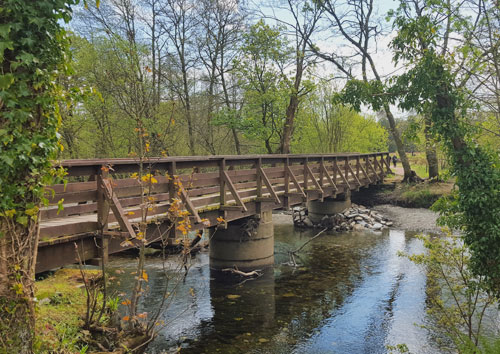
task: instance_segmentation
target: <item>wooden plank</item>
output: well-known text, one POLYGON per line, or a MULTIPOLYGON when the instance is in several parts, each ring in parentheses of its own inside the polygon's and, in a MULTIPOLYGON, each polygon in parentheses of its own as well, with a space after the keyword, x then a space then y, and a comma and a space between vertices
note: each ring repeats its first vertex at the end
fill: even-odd
POLYGON ((220 208, 220 210, 231 211, 247 211, 245 206, 245 210, 243 207, 239 205, 221 205, 220 208))
POLYGON ((97 190, 97 185, 95 180, 91 182, 77 182, 67 183, 66 185, 62 184, 57 184, 46 187, 46 193, 50 196, 53 192, 57 194, 64 193, 78 192, 90 190, 97 190))
POLYGON ((40 238, 58 237, 58 236, 79 234, 91 232, 96 232, 98 229, 98 223, 95 221, 81 221, 83 222, 72 223, 70 224, 66 222, 60 225, 46 226, 45 225, 40 227, 40 238))
POLYGON ((41 210, 41 219, 42 221, 58 218, 66 217, 74 215, 80 215, 84 214, 93 213, 97 211, 97 203, 92 203, 90 204, 81 204, 73 206, 64 206, 64 209, 58 212, 58 208, 44 209, 41 210))
POLYGON ((56 194, 55 196, 47 196, 50 204, 58 204, 59 200, 64 199, 64 203, 74 203, 90 201, 97 201, 97 190, 87 190, 89 191, 73 192, 56 194))
MULTIPOLYGON (((237 204, 242 207, 243 211, 248 211, 244 203, 240 197, 235 187, 226 171, 222 169, 223 178, 229 189, 231 193, 235 199, 237 204)), ((222 200, 221 203, 222 205, 222 200)))

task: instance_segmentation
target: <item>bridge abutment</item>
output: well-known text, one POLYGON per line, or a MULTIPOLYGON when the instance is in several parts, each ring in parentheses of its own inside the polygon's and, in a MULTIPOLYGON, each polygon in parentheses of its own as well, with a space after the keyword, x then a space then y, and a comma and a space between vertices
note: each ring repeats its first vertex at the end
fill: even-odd
POLYGON ((339 194, 334 198, 326 198, 322 201, 318 200, 312 200, 307 202, 308 215, 310 220, 314 223, 319 223, 324 216, 331 216, 337 213, 340 213, 351 206, 351 195, 350 191, 346 191, 346 192, 339 194))
POLYGON ((254 216, 245 218, 228 223, 227 229, 211 229, 209 250, 210 260, 210 267, 215 270, 237 267, 239 270, 246 271, 265 268, 274 265, 274 230, 272 220, 272 211, 266 211, 254 216))

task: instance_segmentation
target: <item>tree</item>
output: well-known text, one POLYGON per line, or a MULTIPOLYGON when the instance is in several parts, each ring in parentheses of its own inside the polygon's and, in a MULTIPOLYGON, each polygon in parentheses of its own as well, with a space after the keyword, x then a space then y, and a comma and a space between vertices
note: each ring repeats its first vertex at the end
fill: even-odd
MULTIPOLYGON (((395 60, 407 62, 407 72, 397 78, 394 88, 395 92, 403 93, 400 97, 400 106, 405 109, 412 109, 422 114, 428 114, 432 122, 432 131, 442 139, 450 160, 451 170, 456 177, 458 191, 455 198, 442 200, 439 205, 448 226, 462 230, 465 242, 471 249, 471 265, 475 274, 484 276, 489 287, 496 295, 500 294, 500 213, 499 197, 500 173, 498 156, 477 144, 467 118, 468 111, 474 102, 467 93, 465 83, 471 77, 470 72, 479 67, 484 55, 470 50, 471 33, 477 29, 476 24, 482 22, 482 11, 477 11, 477 17, 473 20, 461 11, 461 3, 448 1, 434 1, 426 3, 425 12, 416 17, 414 11, 406 13, 406 1, 401 3, 395 22, 398 33, 392 44, 395 60), (438 43, 444 31, 459 34, 464 40, 458 44, 454 53, 441 53, 438 43), (434 11, 454 14, 451 21, 436 23, 431 20, 434 11), (425 38, 427 51, 420 51, 421 46, 415 41, 414 30, 428 34, 425 38)), ((487 50, 496 50, 494 47, 487 50)))
POLYGON ((334 0, 327 0, 320 2, 330 26, 328 27, 336 39, 340 39, 348 49, 343 51, 336 47, 335 53, 324 53, 317 46, 312 44, 313 51, 321 58, 333 64, 344 76, 348 80, 343 92, 342 98, 344 102, 350 104, 355 108, 359 110, 361 103, 370 104, 375 111, 383 110, 390 124, 390 130, 395 142, 404 170, 404 181, 408 180, 412 175, 410 165, 392 112, 390 108, 391 98, 386 91, 385 84, 373 57, 374 45, 382 32, 380 25, 375 18, 374 0, 351 1, 344 3, 334 0))
POLYGON ((360 152, 387 151, 387 133, 382 125, 370 117, 364 117, 350 108, 335 102, 336 93, 329 81, 317 83, 315 93, 308 96, 304 101, 297 117, 297 122, 300 127, 296 131, 292 143, 293 150, 302 153, 312 152, 319 153, 360 152))
POLYGON ((296 117, 301 100, 313 90, 314 84, 309 80, 304 80, 307 70, 314 62, 314 58, 308 50, 308 43, 316 30, 322 14, 322 8, 318 2, 313 2, 301 0, 286 0, 283 6, 276 6, 279 11, 285 11, 286 15, 274 16, 273 19, 285 28, 284 32, 290 39, 294 46, 293 57, 293 74, 288 77, 284 77, 289 87, 289 98, 285 113, 285 118, 282 135, 280 141, 279 152, 283 154, 289 154, 296 117), (292 21, 284 20, 288 17, 292 17, 292 21))
POLYGON ((244 34, 241 51, 242 57, 236 64, 240 84, 243 90, 245 105, 242 112, 243 118, 240 124, 240 129, 246 135, 264 143, 266 151, 270 154, 274 153, 282 135, 285 100, 288 96, 288 87, 285 81, 285 71, 290 59, 291 50, 286 40, 282 39, 280 28, 273 28, 267 25, 261 20, 251 27, 249 32, 244 34))
MULTIPOLYGON (((233 59, 237 56, 240 37, 243 25, 244 15, 238 9, 237 1, 203 0, 199 9, 200 25, 200 32, 198 47, 200 60, 205 68, 207 85, 206 120, 207 124, 201 126, 200 132, 205 138, 205 144, 211 154, 216 154, 215 144, 216 136, 213 130, 213 120, 221 106, 231 111, 234 105, 230 98, 228 83, 228 73, 232 71, 233 59)), ((241 155, 241 148, 238 133, 235 127, 230 127, 234 142, 236 153, 241 155)))
POLYGON ((3 167, 0 171, 0 263, 0 343, 4 352, 13 353, 31 353, 34 333, 34 277, 38 239, 38 224, 39 208, 45 185, 56 172, 51 161, 60 149, 58 128, 60 119, 57 103, 62 93, 56 82, 58 71, 68 71, 68 42, 60 21, 68 22, 71 18, 71 5, 77 4, 78 0, 42 0, 34 2, 27 2, 20 0, 4 0, 0 12, 0 60, 1 64, 0 83, 0 160, 3 167))
POLYGON ((188 141, 189 151, 191 155, 196 155, 195 140, 195 127, 194 116, 192 106, 192 89, 193 83, 190 77, 197 63, 198 59, 195 46, 196 30, 199 22, 196 11, 196 7, 193 2, 186 0, 167 0, 160 11, 162 18, 159 23, 163 30, 169 41, 168 52, 168 63, 174 69, 169 72, 165 76, 177 98, 181 102, 188 128, 188 141))

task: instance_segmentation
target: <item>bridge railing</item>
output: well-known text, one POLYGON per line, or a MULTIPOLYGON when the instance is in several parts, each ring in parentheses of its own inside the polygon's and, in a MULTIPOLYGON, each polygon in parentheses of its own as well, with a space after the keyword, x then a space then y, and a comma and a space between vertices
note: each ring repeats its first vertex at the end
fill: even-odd
MULTIPOLYGON (((390 167, 388 159, 389 154, 385 152, 366 154, 296 155, 265 155, 150 158, 143 162, 144 174, 151 174, 157 182, 150 185, 148 218, 160 217, 167 212, 174 197, 181 199, 183 208, 190 212, 194 228, 201 227, 201 215, 214 225, 218 216, 223 216, 228 222, 255 211, 256 205, 263 203, 274 208, 288 207, 310 199, 318 199, 357 189, 381 180, 390 167)), ((112 192, 123 210, 123 217, 131 223, 139 221, 143 207, 143 188, 138 178, 131 177, 139 172, 140 165, 137 159, 95 159, 91 160, 66 160, 61 163, 68 173, 69 180, 78 179, 82 181, 49 186, 47 196, 51 205, 41 210, 41 241, 52 239, 64 236, 95 232, 101 229, 123 229, 123 224, 107 204, 103 180, 112 177, 112 192)))

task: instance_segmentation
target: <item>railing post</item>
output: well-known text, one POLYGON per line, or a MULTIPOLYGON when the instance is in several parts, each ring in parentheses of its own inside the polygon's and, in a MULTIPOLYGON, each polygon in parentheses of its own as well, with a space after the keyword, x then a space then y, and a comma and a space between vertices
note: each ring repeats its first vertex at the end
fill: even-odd
POLYGON ((319 184, 322 188, 323 187, 323 183, 324 175, 323 168, 321 167, 324 167, 324 159, 323 155, 320 159, 320 167, 319 184))
POLYGON ((226 159, 222 158, 219 163, 219 170, 220 190, 220 204, 221 206, 225 205, 226 201, 225 183, 224 172, 226 165, 225 160, 226 159))
MULTIPOLYGON (((262 176, 260 172, 262 167, 262 159, 260 158, 259 157, 256 163, 256 167, 257 191, 257 198, 262 198, 262 176)), ((260 201, 256 203, 256 211, 259 216, 262 210, 262 204, 260 201)))
POLYGON ((99 242, 100 250, 100 254, 101 260, 104 265, 108 263, 109 246, 109 237, 105 233, 108 228, 108 220, 109 212, 110 208, 109 203, 105 196, 104 189, 103 180, 109 177, 109 168, 103 165, 96 176, 97 190, 97 219, 99 231, 100 238, 99 242))
MULTIPOLYGON (((175 161, 171 161, 168 166, 169 186, 168 184, 169 194, 169 198, 170 204, 171 206, 176 195, 175 177, 176 171, 176 163, 175 161)), ((167 239, 172 240, 172 241, 176 239, 176 231, 177 223, 174 221, 170 228, 169 233, 167 237, 167 239)))
POLYGON ((256 169, 257 187, 257 196, 258 198, 262 197, 262 177, 260 173, 259 172, 262 167, 262 159, 260 158, 259 157, 256 163, 256 169))
POLYGON ((358 179, 359 181, 360 173, 360 159, 359 155, 357 155, 356 160, 356 176, 358 179))
POLYGON ((288 173, 289 163, 289 159, 287 155, 284 165, 284 182, 285 186, 284 193, 284 207, 286 211, 290 208, 289 197, 289 191, 290 177, 288 173))
POLYGON ((336 186, 337 184, 337 171, 338 173, 337 169, 338 165, 337 164, 337 158, 335 155, 333 162, 333 180, 336 186))
POLYGON ((344 172, 345 178, 349 183, 349 157, 347 156, 346 155, 345 159, 344 172))
POLYGON ((308 184, 307 169, 308 159, 306 156, 305 159, 303 163, 303 173, 304 177, 303 182, 303 190, 305 191, 306 195, 306 202, 307 200, 307 195, 308 197, 307 188, 308 184))
POLYGON ((108 178, 109 176, 108 167, 102 166, 98 173, 96 177, 97 185, 97 218, 99 230, 104 231, 107 229, 108 222, 109 208, 109 202, 106 200, 104 192, 103 179, 108 178))

